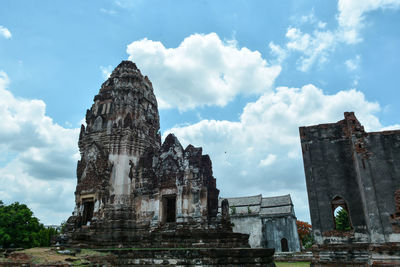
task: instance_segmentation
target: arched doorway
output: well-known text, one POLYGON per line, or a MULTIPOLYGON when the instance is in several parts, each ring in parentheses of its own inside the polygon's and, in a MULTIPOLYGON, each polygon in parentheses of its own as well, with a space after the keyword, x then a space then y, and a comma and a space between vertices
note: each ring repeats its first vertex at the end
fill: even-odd
POLYGON ((288 246, 288 242, 286 238, 282 238, 281 241, 281 251, 284 252, 288 252, 289 250, 288 246))

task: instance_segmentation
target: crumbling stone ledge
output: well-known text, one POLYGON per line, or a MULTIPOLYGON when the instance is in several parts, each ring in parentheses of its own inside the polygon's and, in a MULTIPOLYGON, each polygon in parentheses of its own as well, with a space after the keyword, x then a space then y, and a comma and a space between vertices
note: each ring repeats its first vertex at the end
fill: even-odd
POLYGON ((400 266, 400 243, 373 244, 369 243, 349 243, 347 244, 332 244, 314 245, 312 249, 313 253, 313 258, 311 266, 316 267, 346 266, 359 267, 364 266, 383 267, 396 267, 400 266))
POLYGON ((277 262, 311 262, 312 260, 313 255, 311 251, 306 251, 304 252, 275 252, 274 256, 274 260, 277 262))

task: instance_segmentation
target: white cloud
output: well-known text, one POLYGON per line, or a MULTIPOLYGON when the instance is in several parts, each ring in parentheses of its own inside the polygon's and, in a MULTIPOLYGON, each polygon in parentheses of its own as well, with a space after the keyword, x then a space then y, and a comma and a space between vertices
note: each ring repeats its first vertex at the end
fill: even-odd
POLYGON ((345 64, 349 71, 354 71, 358 69, 360 64, 361 58, 361 56, 360 55, 356 55, 354 59, 352 59, 346 60, 345 64))
POLYGON ((112 9, 111 9, 100 8, 100 12, 105 13, 103 14, 114 15, 118 13, 114 10, 112 9))
POLYGON ((127 50, 130 59, 138 64, 144 74, 148 75, 153 83, 160 108, 178 108, 182 110, 190 109, 199 106, 208 106, 213 105, 224 106, 238 95, 261 94, 270 90, 281 69, 280 65, 269 65, 258 51, 252 51, 244 47, 239 49, 235 40, 223 42, 216 33, 206 34, 194 34, 184 39, 177 48, 166 48, 162 43, 146 39, 134 42, 128 45, 127 50))
POLYGON ((276 161, 277 156, 273 154, 269 154, 266 158, 261 160, 259 164, 259 166, 268 166, 272 164, 276 161))
POLYGON ((101 73, 102 71, 102 76, 105 80, 109 78, 113 69, 114 68, 110 65, 106 66, 108 67, 100 66, 101 73))
POLYGON ((5 72, 0 71, 0 154, 11 154, 13 157, 5 158, 0 166, 0 199, 7 203, 18 201, 26 204, 34 210, 36 216, 45 219, 44 223, 59 223, 70 215, 73 207, 73 195, 75 184, 75 170, 76 162, 79 157, 77 142, 79 129, 66 129, 53 122, 51 118, 45 115, 46 104, 40 100, 30 100, 17 98, 7 89, 9 80, 5 72))
MULTIPOLYGON (((302 17, 301 21, 315 24, 315 29, 310 33, 304 32, 299 28, 293 27, 289 27, 286 33, 287 42, 284 47, 285 51, 279 51, 287 56, 293 52, 299 52, 300 54, 298 61, 298 69, 304 72, 308 71, 316 63, 320 64, 328 61, 330 53, 334 51, 339 44, 354 44, 361 41, 360 32, 364 26, 365 22, 365 14, 380 9, 396 9, 400 7, 400 0, 338 0, 338 12, 337 16, 338 24, 338 28, 331 30, 324 30, 326 27, 326 23, 319 21, 315 18, 314 13, 302 17)), ((272 53, 276 53, 276 46, 270 46, 272 53)))
POLYGON ((310 13, 308 15, 304 15, 300 17, 299 21, 301 22, 299 23, 314 23, 316 21, 315 12, 313 8, 310 13))
POLYGON ((0 36, 2 36, 7 39, 10 39, 12 36, 11 32, 5 27, 0 25, 0 36))
POLYGON ((129 9, 134 8, 143 3, 143 0, 117 0, 113 2, 115 3, 114 4, 120 8, 127 9, 129 9))
POLYGON ((387 131, 396 130, 400 130, 400 124, 394 124, 396 125, 392 125, 384 127, 381 128, 380 131, 387 131))
POLYGON ((287 58, 288 54, 287 50, 278 45, 273 42, 271 42, 270 41, 269 46, 271 53, 276 59, 277 64, 280 64, 287 58))
POLYGON ((380 108, 378 104, 367 101, 362 93, 355 90, 341 91, 333 95, 327 95, 321 90, 312 85, 307 85, 300 88, 279 87, 275 92, 264 93, 256 102, 248 103, 245 107, 238 122, 210 120, 204 120, 192 125, 176 127, 164 132, 164 136, 170 132, 175 133, 184 146, 190 143, 196 146, 202 146, 205 153, 209 153, 213 162, 214 175, 217 179, 218 186, 221 190, 221 196, 253 195, 259 193, 268 196, 291 193, 295 203, 295 207, 298 217, 303 220, 309 220, 305 181, 298 132, 298 127, 338 121, 343 119, 343 111, 354 111, 367 130, 378 129, 382 127, 374 113, 378 112, 380 108), (244 175, 247 180, 242 180, 244 175))
POLYGON ((289 28, 286 34, 288 41, 286 47, 288 51, 294 51, 303 53, 298 62, 300 71, 308 71, 312 65, 316 62, 322 63, 326 62, 328 57, 328 53, 334 50, 336 45, 335 36, 331 31, 321 31, 315 30, 311 35, 307 33, 303 33, 300 29, 294 28, 289 28))
POLYGON ((338 9, 339 13, 337 18, 339 23, 339 31, 345 42, 350 43, 354 43, 358 42, 362 40, 359 35, 360 31, 364 26, 365 16, 366 13, 379 9, 396 9, 400 7, 400 0, 338 0, 338 9))
POLYGON ((327 23, 320 21, 319 21, 317 25, 318 27, 318 28, 322 29, 326 27, 327 23))
POLYGON ((352 84, 355 88, 358 84, 360 79, 360 76, 359 75, 355 75, 354 79, 353 80, 352 84))

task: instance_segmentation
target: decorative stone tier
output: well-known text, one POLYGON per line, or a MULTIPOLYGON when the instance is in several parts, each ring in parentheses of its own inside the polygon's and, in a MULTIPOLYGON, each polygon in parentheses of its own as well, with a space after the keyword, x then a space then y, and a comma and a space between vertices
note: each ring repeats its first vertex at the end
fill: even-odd
POLYGON ((143 225, 139 225, 123 220, 117 221, 108 221, 107 225, 102 225, 98 228, 94 225, 83 227, 76 231, 68 244, 75 247, 103 248, 104 247, 130 247, 153 248, 195 247, 198 248, 249 248, 248 234, 235 233, 231 231, 230 225, 225 225, 220 222, 213 222, 206 225, 194 222, 192 223, 167 223, 151 231, 143 225))

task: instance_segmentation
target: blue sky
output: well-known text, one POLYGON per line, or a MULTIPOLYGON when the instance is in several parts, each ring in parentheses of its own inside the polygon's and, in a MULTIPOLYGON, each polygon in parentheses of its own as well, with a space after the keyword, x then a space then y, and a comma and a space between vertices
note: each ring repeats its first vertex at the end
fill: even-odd
POLYGON ((399 127, 398 85, 400 77, 397 73, 400 68, 400 0, 278 1, 154 1, 132 0, 98 1, 32 1, 12 0, 0 3, 0 198, 7 203, 18 201, 29 204, 43 223, 59 223, 72 212, 76 162, 79 157, 77 146, 78 128, 107 74, 122 60, 131 59, 152 82, 159 103, 162 133, 174 132, 185 146, 189 143, 203 148, 213 161, 214 174, 222 196, 237 196, 262 194, 268 196, 291 193, 298 218, 309 221, 308 207, 298 134, 298 126, 339 121, 345 111, 354 111, 367 130, 373 131, 399 127))

